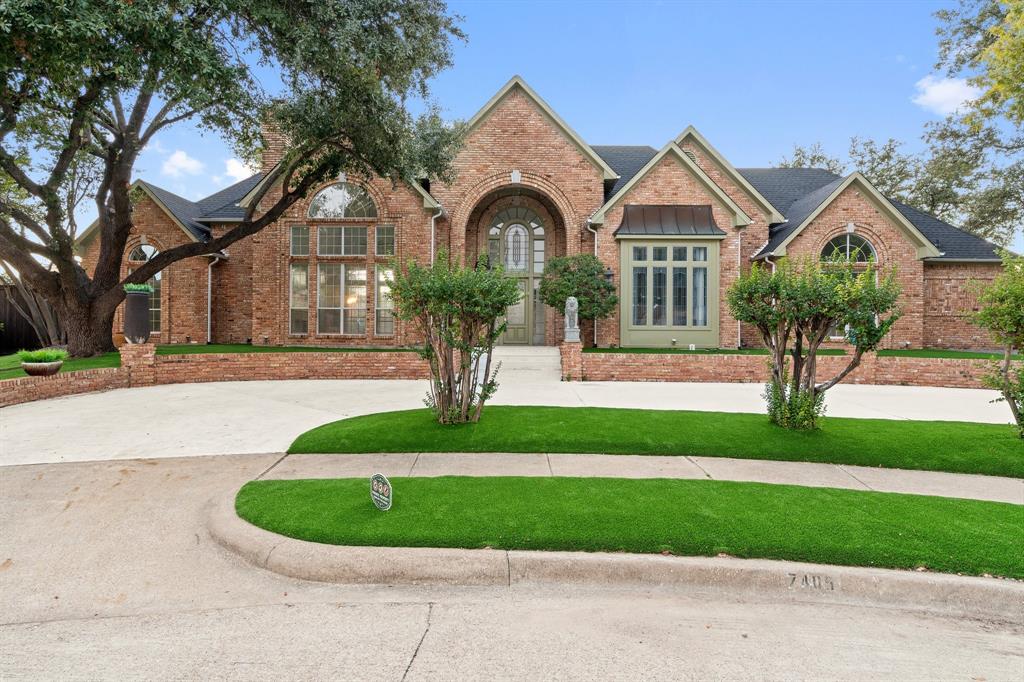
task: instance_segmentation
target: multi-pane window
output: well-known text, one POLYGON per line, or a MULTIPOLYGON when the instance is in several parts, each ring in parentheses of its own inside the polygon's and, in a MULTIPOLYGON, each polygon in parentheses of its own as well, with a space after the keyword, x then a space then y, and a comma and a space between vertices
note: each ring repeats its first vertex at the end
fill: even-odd
POLYGON ((319 226, 318 231, 318 256, 365 256, 367 252, 367 228, 362 226, 358 227, 352 226, 319 226))
POLYGON ((300 257, 304 257, 309 256, 309 226, 292 226, 290 232, 290 255, 300 257))
POLYGON ((344 266, 344 298, 343 321, 343 333, 349 335, 365 335, 366 329, 367 268, 360 266, 344 266))
POLYGON ((317 334, 341 334, 342 287, 342 275, 345 267, 339 263, 319 263, 318 268, 317 311, 317 334))
POLYGON ((376 256, 391 256, 395 255, 395 227, 392 225, 378 225, 375 230, 376 245, 375 252, 376 256))
POLYGON ((308 214, 310 218, 328 219, 349 218, 377 218, 376 206, 366 190, 356 185, 345 182, 340 182, 328 186, 319 192, 310 203, 308 214))
MULTIPOLYGON (((162 272, 157 272, 147 283, 153 288, 149 298, 149 311, 150 331, 158 334, 161 330, 162 317, 161 300, 161 294, 162 272)), ((128 262, 133 263, 145 263, 156 255, 159 251, 154 247, 147 244, 142 244, 133 248, 128 255, 128 262)), ((129 273, 136 269, 129 266, 129 273)))
POLYGON ((868 240, 854 233, 847 233, 831 239, 825 246, 820 257, 825 261, 838 260, 859 263, 867 263, 876 260, 876 252, 868 240))
POLYGON ((376 307, 375 324, 375 334, 379 336, 390 336, 394 334, 394 322, 393 303, 391 297, 391 283, 393 279, 393 269, 378 265, 376 269, 376 279, 375 302, 376 307))
POLYGON ((289 333, 295 335, 308 335, 309 296, 308 285, 308 264, 304 262, 295 262, 290 265, 290 310, 289 333))
POLYGON ((709 323, 709 246, 693 246, 647 245, 631 247, 631 322, 633 327, 707 327, 709 323))

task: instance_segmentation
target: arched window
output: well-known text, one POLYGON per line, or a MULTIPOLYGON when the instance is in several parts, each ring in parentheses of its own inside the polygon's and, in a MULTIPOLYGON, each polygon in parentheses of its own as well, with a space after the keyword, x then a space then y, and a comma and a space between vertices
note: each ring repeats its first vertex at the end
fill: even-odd
POLYGON ((865 238, 853 233, 847 233, 836 237, 829 241, 822 250, 821 257, 823 261, 839 260, 857 263, 877 262, 876 253, 872 245, 865 238))
MULTIPOLYGON (((156 333, 161 331, 161 288, 162 272, 157 272, 148 282, 153 288, 149 301, 150 323, 150 331, 156 333)), ((130 264, 143 264, 157 255, 158 251, 155 247, 147 244, 141 244, 131 250, 128 257, 129 263, 129 273, 134 269, 130 264)))
POLYGON ((310 218, 330 219, 347 218, 377 218, 377 209, 371 197, 362 187, 346 182, 338 182, 323 189, 314 197, 310 204, 308 214, 310 218))

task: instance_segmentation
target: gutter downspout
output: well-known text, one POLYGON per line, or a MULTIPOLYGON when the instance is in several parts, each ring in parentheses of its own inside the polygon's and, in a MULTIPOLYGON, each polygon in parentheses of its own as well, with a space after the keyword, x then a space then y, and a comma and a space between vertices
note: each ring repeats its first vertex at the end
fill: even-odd
POLYGON ((444 209, 439 203, 437 211, 431 218, 430 237, 430 256, 429 261, 432 266, 435 259, 436 235, 436 220, 446 214, 444 209))
POLYGON ((208 265, 207 300, 207 320, 206 331, 207 337, 206 344, 212 343, 211 332, 212 334, 212 272, 213 266, 225 259, 221 256, 215 254, 208 265))
MULTIPOLYGON (((599 236, 597 230, 592 227, 592 219, 588 218, 586 222, 586 229, 594 235, 594 256, 599 259, 598 252, 598 242, 599 236)), ((598 346, 598 321, 596 318, 593 322, 593 343, 595 348, 598 346)))

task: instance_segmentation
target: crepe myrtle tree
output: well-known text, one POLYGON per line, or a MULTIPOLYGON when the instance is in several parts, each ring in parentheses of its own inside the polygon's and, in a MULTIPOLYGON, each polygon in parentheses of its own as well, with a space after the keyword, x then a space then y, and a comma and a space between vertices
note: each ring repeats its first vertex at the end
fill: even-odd
POLYGON ((451 158, 458 144, 458 130, 442 122, 429 95, 428 80, 452 63, 451 42, 464 36, 441 0, 78 0, 4 0, 0 8, 0 180, 13 183, 28 200, 9 193, 0 194, 0 258, 55 309, 66 332, 70 353, 83 357, 112 349, 111 324, 127 283, 143 283, 175 261, 218 252, 268 226, 317 185, 344 172, 402 180, 424 175, 449 179, 451 158), (156 134, 185 122, 223 137, 248 161, 258 158, 261 123, 273 125, 290 143, 283 159, 269 174, 241 222, 219 237, 166 249, 122 279, 122 260, 133 221, 130 192, 137 157, 156 134), (91 198, 97 212, 98 258, 91 276, 76 259, 73 220, 66 203, 72 171, 85 159, 95 159, 101 167, 91 198), (280 78, 270 91, 255 73, 256 68, 272 69, 280 78), (413 116, 406 104, 413 99, 425 103, 424 114, 413 116))
POLYGON ((893 270, 881 274, 872 262, 858 264, 838 259, 822 263, 811 260, 793 262, 787 259, 770 268, 756 263, 748 273, 741 275, 727 293, 728 304, 734 317, 757 328, 770 354, 770 377, 765 393, 770 421, 784 427, 798 429, 813 429, 822 413, 825 392, 859 366, 864 353, 875 350, 901 314, 896 303, 901 290, 893 270), (845 330, 845 338, 853 347, 853 354, 843 369, 826 381, 818 382, 817 357, 821 344, 838 330, 845 330))
POLYGON ((1009 406, 1020 437, 1024 440, 1024 362, 1014 362, 1014 354, 1024 349, 1024 258, 1004 251, 1003 256, 1003 272, 989 285, 981 289, 979 300, 980 309, 973 315, 975 323, 988 330, 996 341, 1003 346, 1003 357, 984 378, 985 384, 1001 393, 998 401, 1005 401, 1009 406))
POLYGON ((604 267, 598 258, 590 254, 579 254, 574 256, 556 257, 550 259, 545 266, 539 292, 543 302, 559 311, 564 311, 566 302, 569 297, 575 297, 579 305, 578 315, 580 319, 593 320, 606 318, 614 312, 618 299, 615 293, 615 286, 605 278, 604 267))
POLYGON ((441 424, 455 424, 479 421, 485 403, 497 389, 497 367, 492 369, 492 353, 494 345, 506 328, 504 317, 507 308, 520 300, 521 294, 515 280, 505 277, 501 268, 489 269, 484 255, 475 268, 449 263, 448 253, 440 252, 434 265, 422 266, 410 261, 405 273, 395 266, 391 294, 397 318, 414 323, 425 340, 421 354, 429 363, 431 372, 430 387, 426 401, 441 424))

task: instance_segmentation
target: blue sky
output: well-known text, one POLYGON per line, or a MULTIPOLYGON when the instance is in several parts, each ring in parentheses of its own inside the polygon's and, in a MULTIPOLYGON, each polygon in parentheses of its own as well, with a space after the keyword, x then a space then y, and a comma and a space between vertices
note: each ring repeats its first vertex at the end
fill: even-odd
MULTIPOLYGON (((791 151, 793 144, 821 142, 829 152, 842 155, 852 135, 902 139, 910 150, 920 149, 923 124, 938 119, 966 95, 966 85, 933 72, 937 49, 934 12, 952 2, 598 2, 472 1, 451 2, 451 10, 463 16, 469 43, 456 47, 454 68, 435 79, 433 93, 451 119, 468 119, 513 75, 519 73, 586 140, 593 144, 646 144, 659 148, 692 123, 736 166, 769 166, 791 151)), ((198 199, 246 173, 223 142, 184 126, 165 132, 139 160, 139 176, 187 197, 198 199)), ((1024 249, 1024 237, 1018 237, 1017 247, 1024 249)))

